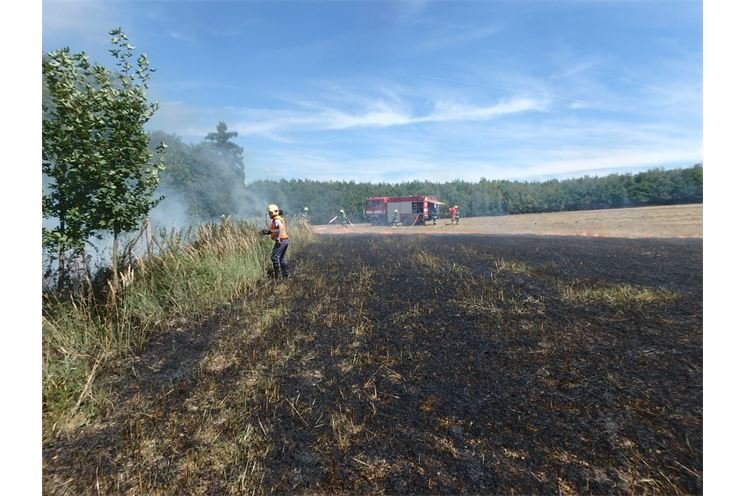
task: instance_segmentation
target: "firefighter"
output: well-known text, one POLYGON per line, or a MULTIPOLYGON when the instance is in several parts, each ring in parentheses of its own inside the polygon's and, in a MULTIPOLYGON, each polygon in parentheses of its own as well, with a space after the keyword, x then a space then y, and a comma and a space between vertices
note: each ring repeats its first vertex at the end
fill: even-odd
POLYGON ((303 212, 301 216, 302 221, 306 224, 310 224, 310 219, 309 210, 307 206, 305 208, 304 206, 303 212))
POLYGON ((450 218, 451 222, 451 225, 455 224, 456 216, 456 211, 457 207, 455 206, 451 206, 449 209, 450 218))
POLYGON ((458 224, 460 219, 459 206, 457 205, 455 205, 455 223, 458 224))
POLYGON ((271 219, 269 224, 269 228, 262 231, 264 234, 269 235, 275 243, 271 253, 271 258, 273 272, 272 276, 275 281, 281 278, 286 279, 290 277, 288 264, 285 261, 285 257, 289 243, 285 222, 281 215, 281 211, 276 204, 271 204, 267 206, 267 213, 271 219))
POLYGON ((439 210, 437 205, 433 204, 431 215, 431 217, 433 221, 433 226, 436 225, 436 222, 439 217, 439 210))
POLYGON ((350 221, 347 215, 344 210, 345 209, 342 209, 338 212, 340 213, 341 223, 342 227, 347 228, 350 223, 350 221))
POLYGON ((395 209, 393 213, 392 219, 392 223, 394 227, 398 226, 400 223, 400 217, 399 213, 397 209, 395 209))

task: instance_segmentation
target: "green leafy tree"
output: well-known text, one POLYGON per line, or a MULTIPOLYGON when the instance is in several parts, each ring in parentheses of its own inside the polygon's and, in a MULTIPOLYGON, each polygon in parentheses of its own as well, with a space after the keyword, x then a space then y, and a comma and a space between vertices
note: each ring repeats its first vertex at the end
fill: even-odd
POLYGON ((58 285, 62 285, 65 272, 64 257, 68 250, 80 249, 95 232, 107 231, 113 234, 112 261, 114 289, 118 284, 118 239, 120 234, 135 229, 159 200, 153 198, 162 164, 158 161, 152 162, 153 157, 148 148, 149 138, 143 127, 157 109, 157 103, 149 103, 146 97, 147 84, 152 72, 147 57, 142 53, 133 65, 134 48, 120 28, 109 32, 114 47, 110 51, 116 62, 117 70, 112 72, 102 65, 90 62, 84 53, 71 54, 69 48, 52 51, 43 58, 42 71, 48 97, 43 103, 42 170, 50 179, 47 192, 43 197, 43 216, 57 220, 58 227, 43 229, 43 245, 59 254, 59 271, 58 285))
POLYGON ((162 154, 164 169, 159 176, 159 188, 178 191, 181 193, 186 190, 188 186, 194 182, 193 173, 191 165, 192 147, 184 142, 179 136, 161 131, 153 131, 150 136, 150 150, 152 154, 157 153, 158 148, 165 144, 167 149, 162 154))

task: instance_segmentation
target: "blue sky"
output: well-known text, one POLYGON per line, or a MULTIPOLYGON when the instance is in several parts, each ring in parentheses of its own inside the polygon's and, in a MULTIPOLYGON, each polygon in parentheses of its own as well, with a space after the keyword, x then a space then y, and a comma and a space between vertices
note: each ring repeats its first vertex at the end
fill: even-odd
POLYGON ((437 181, 493 179, 534 180, 689 166, 702 160, 702 5, 700 1, 423 1, 133 1, 92 2, 48 0, 42 3, 42 51, 65 47, 89 53, 93 60, 110 63, 108 30, 121 25, 139 51, 147 53, 155 72, 149 96, 161 105, 148 127, 173 133, 190 142, 200 140, 221 120, 240 135, 235 141, 243 147, 248 179, 296 178, 394 182, 416 179, 437 181))

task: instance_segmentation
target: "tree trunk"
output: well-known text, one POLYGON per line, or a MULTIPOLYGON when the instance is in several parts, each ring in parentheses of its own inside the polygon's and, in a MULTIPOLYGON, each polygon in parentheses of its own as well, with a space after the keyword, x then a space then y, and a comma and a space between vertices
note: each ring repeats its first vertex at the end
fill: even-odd
POLYGON ((114 300, 118 292, 119 285, 118 262, 118 232, 114 231, 112 247, 112 285, 111 283, 112 291, 112 296, 114 300))
POLYGON ((60 246, 58 253, 58 273, 57 288, 60 292, 64 287, 65 278, 66 274, 65 265, 65 251, 63 246, 60 246))
POLYGON ((146 234, 147 254, 148 258, 152 258, 153 251, 152 248, 152 233, 150 221, 148 216, 145 221, 146 225, 146 234))
MULTIPOLYGON (((59 246, 58 257, 58 273, 57 288, 60 292, 64 287, 65 279, 66 275, 65 260, 65 243, 61 242, 59 246)), ((64 211, 63 210, 60 216, 60 226, 59 228, 61 233, 65 233, 64 211)))

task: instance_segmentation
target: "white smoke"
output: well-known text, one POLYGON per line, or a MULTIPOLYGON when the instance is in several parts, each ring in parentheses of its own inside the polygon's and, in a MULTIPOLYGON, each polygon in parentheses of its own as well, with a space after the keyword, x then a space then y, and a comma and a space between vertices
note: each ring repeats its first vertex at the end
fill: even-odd
POLYGON ((168 230, 177 230, 197 224, 197 220, 190 214, 188 201, 180 195, 171 191, 159 191, 158 194, 162 194, 165 198, 151 211, 149 217, 151 225, 156 229, 161 228, 168 230))

